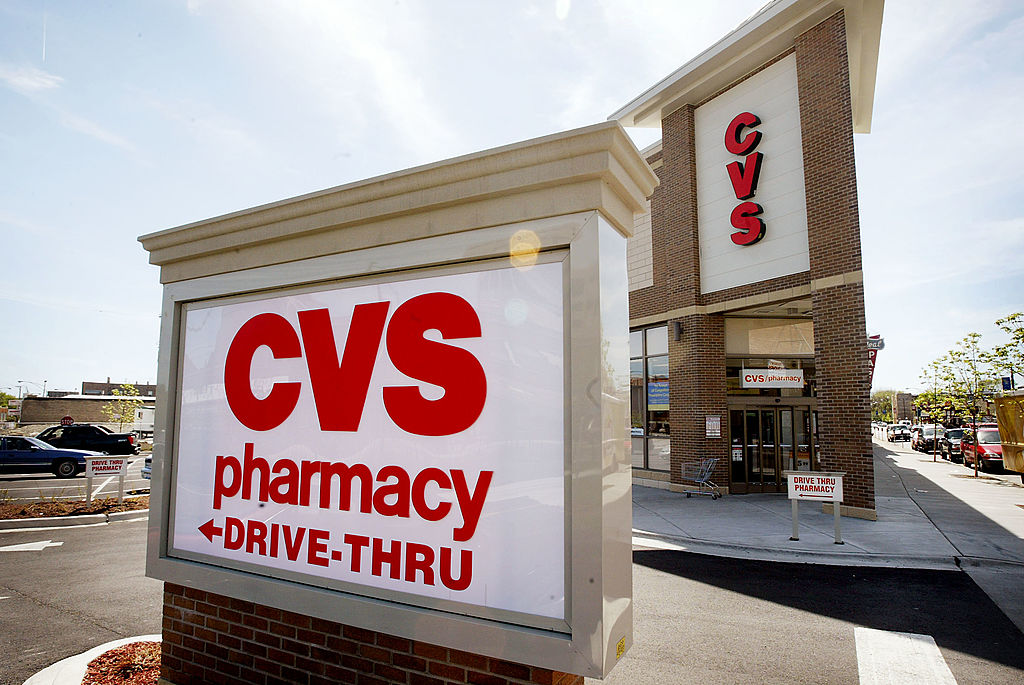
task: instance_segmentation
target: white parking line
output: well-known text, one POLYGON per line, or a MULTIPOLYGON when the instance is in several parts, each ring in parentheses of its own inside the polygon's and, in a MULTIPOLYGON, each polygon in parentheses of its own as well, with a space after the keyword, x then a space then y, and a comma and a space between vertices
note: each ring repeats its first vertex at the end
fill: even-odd
POLYGON ((0 546, 0 552, 27 551, 41 551, 51 547, 63 546, 63 541, 42 540, 34 542, 0 546))
POLYGON ((933 638, 928 635, 895 632, 856 627, 855 632, 859 679, 861 685, 901 685, 908 682, 917 685, 956 685, 956 681, 951 672, 933 638))

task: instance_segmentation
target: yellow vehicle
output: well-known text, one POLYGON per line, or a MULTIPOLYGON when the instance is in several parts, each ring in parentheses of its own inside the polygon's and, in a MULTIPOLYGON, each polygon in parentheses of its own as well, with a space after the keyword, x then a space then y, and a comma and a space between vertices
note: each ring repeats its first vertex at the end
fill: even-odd
POLYGON ((1024 391, 1018 391, 1014 394, 995 398, 996 413, 1003 455, 1003 468, 1021 473, 1024 482, 1024 391))

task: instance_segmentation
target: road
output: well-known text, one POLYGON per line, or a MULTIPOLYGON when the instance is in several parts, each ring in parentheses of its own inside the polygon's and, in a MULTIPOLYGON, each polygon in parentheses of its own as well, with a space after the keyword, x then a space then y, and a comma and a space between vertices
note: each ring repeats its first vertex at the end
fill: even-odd
POLYGON ((144 577, 147 516, 143 514, 139 519, 128 522, 45 530, 26 529, 22 531, 0 533, 0 685, 19 685, 35 672, 56 661, 118 638, 161 632, 162 583, 144 577), (49 542, 49 546, 36 550, 9 551, 10 546, 49 542))
POLYGON ((719 558, 665 550, 638 550, 634 552, 635 646, 605 682, 611 685, 630 683, 858 683, 891 682, 938 683, 952 681, 930 678, 928 672, 943 663, 957 683, 1020 683, 1024 677, 1024 637, 964 572, 882 568, 851 568, 719 558), (896 632, 930 636, 936 644, 935 656, 912 668, 913 678, 876 681, 868 677, 866 665, 895 656, 894 664, 908 664, 905 648, 896 632), (894 645, 887 650, 862 638, 869 631, 884 631, 880 643, 894 645))
MULTIPOLYGON (((84 474, 68 479, 57 478, 51 474, 32 473, 34 474, 0 474, 0 501, 33 501, 55 499, 72 499, 81 500, 85 498, 87 480, 84 474)), ((128 470, 125 479, 125 491, 142 490, 149 491, 150 481, 141 477, 141 470, 146 453, 130 456, 128 470)), ((116 497, 118 489, 117 477, 113 478, 93 478, 93 497, 116 497)))
MULTIPOLYGON (((614 685, 630 683, 875 683, 858 675, 858 661, 871 664, 894 654, 884 644, 905 650, 891 631, 932 636, 942 662, 958 683, 1019 683, 1024 681, 1024 637, 964 572, 783 564, 713 557, 675 551, 638 549, 634 550, 635 645, 605 682, 614 685)), ((0 533, 0 685, 18 684, 48 664, 118 637, 161 632, 162 583, 144 577, 146 526, 144 520, 91 527, 0 533), (50 542, 36 551, 4 551, 6 546, 50 542)), ((952 682, 927 679, 924 672, 915 671, 913 683, 952 682)), ((913 668, 937 668, 935 658, 929 657, 913 668)), ((908 665, 906 651, 896 651, 897 661, 908 665)))

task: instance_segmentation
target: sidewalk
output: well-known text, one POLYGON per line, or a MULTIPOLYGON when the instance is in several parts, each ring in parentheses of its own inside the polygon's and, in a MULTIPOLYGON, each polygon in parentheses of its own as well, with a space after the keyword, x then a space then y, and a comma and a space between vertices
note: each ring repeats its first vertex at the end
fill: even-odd
POLYGON ((633 487, 633 531, 635 547, 682 549, 697 553, 785 562, 965 570, 1023 631, 1024 627, 1024 487, 1016 475, 999 478, 984 473, 976 480, 971 469, 913 451, 907 446, 875 442, 874 449, 877 521, 841 517, 842 546, 834 543, 834 515, 823 513, 821 506, 802 501, 799 510, 799 541, 792 541, 792 505, 784 494, 727 495, 717 500, 699 496, 690 497, 650 487, 633 487))

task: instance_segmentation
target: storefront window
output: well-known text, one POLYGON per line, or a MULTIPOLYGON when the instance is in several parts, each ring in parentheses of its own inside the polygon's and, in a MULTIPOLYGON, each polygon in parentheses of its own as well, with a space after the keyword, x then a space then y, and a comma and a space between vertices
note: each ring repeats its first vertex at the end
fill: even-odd
POLYGON ((631 371, 632 463, 633 467, 668 471, 670 467, 670 424, 668 334, 666 325, 642 330, 632 331, 630 335, 631 371))

